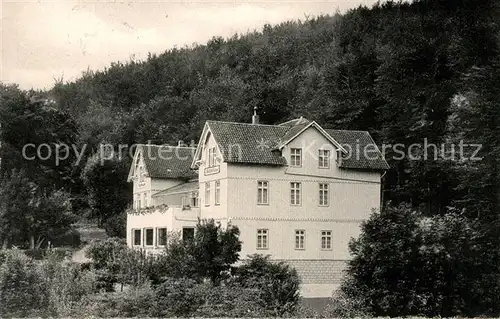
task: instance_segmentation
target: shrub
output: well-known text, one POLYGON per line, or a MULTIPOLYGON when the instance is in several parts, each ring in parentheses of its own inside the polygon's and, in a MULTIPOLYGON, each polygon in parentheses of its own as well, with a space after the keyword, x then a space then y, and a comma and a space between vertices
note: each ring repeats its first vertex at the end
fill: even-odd
POLYGON ((434 316, 475 315, 494 312, 498 303, 499 288, 498 263, 492 263, 483 247, 484 240, 482 227, 477 227, 466 218, 454 212, 450 212, 443 216, 425 217, 405 205, 397 207, 390 207, 380 213, 374 213, 362 226, 360 237, 350 243, 350 250, 353 256, 348 268, 348 279, 342 287, 345 296, 349 298, 360 298, 355 303, 364 304, 371 315, 386 316, 398 316, 421 315, 434 316))
POLYGON ((19 317, 37 316, 40 315, 44 316, 49 315, 49 297, 48 290, 40 272, 36 264, 30 260, 21 252, 17 250, 13 250, 7 254, 5 261, 0 267, 0 316, 6 317, 10 316, 19 317))
POLYGON ((49 298, 49 305, 51 312, 61 316, 72 316, 73 308, 79 304, 83 298, 97 292, 97 282, 95 273, 87 270, 83 270, 79 264, 62 262, 56 257, 51 258, 50 256, 39 265, 40 269, 40 273, 48 290, 49 298))
POLYGON ((153 316, 157 317, 190 316, 201 304, 202 296, 196 286, 196 282, 190 279, 181 278, 179 279, 167 278, 155 288, 156 306, 153 316))
POLYGON ((124 239, 114 238, 110 238, 103 241, 99 241, 92 243, 86 252, 86 257, 92 259, 92 264, 96 270, 97 284, 98 289, 103 289, 107 291, 114 291, 114 285, 119 281, 120 264, 120 260, 129 248, 127 247, 124 239))
POLYGON ((272 312, 272 315, 277 316, 294 313, 299 302, 300 297, 299 293, 300 285, 300 280, 295 269, 283 262, 272 262, 269 256, 264 256, 257 254, 251 256, 239 267, 235 271, 234 283, 244 288, 258 289, 260 292, 260 297, 266 305, 266 309, 272 312))
POLYGON ((126 240, 119 238, 110 238, 105 240, 93 242, 86 251, 86 257, 92 260, 94 267, 98 269, 106 268, 115 263, 118 258, 123 251, 127 249, 126 240))
POLYGON ((81 303, 74 308, 73 316, 84 317, 92 316, 101 317, 146 317, 151 315, 156 308, 155 303, 155 295, 153 290, 147 285, 133 288, 123 292, 101 293, 88 296, 81 301, 81 303))
POLYGON ((261 298, 261 291, 256 289, 245 288, 222 284, 218 286, 214 286, 210 283, 197 284, 198 295, 202 296, 202 303, 198 309, 194 312, 193 316, 198 317, 269 317, 272 313, 266 309, 265 303, 261 298))

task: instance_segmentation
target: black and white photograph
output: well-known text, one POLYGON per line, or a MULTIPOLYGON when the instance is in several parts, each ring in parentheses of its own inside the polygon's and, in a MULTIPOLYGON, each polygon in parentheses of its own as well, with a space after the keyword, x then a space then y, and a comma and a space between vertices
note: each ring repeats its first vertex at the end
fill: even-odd
POLYGON ((380 318, 492 318, 500 316, 500 2, 496 0, 191 0, 0 0, 0 318, 380 318))

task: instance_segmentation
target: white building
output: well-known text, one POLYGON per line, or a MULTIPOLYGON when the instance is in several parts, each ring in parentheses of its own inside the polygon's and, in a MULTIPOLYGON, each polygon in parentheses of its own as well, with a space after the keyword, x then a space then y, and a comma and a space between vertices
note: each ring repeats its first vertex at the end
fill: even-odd
POLYGON ((369 217, 372 210, 380 208, 381 174, 389 167, 368 132, 324 129, 316 123, 302 118, 277 125, 261 125, 254 114, 253 123, 240 123, 208 121, 205 125, 197 148, 167 147, 147 145, 138 149, 128 178, 134 182, 134 206, 139 210, 128 214, 127 227, 127 240, 129 245, 155 251, 165 245, 165 232, 173 230, 182 231, 183 236, 191 236, 198 217, 215 219, 225 225, 229 222, 239 228, 242 245, 241 257, 256 253, 269 254, 274 260, 284 260, 296 268, 303 282, 302 295, 306 297, 328 297, 340 282, 345 263, 349 258, 348 241, 359 234, 361 222, 369 217), (164 153, 172 155, 157 159, 163 147, 164 153))

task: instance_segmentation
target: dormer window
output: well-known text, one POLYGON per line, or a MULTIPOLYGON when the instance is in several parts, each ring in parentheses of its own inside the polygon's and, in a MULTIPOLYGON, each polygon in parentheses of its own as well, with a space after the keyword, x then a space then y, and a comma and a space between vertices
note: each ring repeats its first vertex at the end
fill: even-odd
POLYGON ((319 168, 329 168, 330 162, 330 151, 328 150, 319 150, 318 158, 319 162, 318 161, 319 168))
POLYGON ((302 165, 302 149, 298 148, 291 148, 290 157, 290 166, 295 167, 301 167, 302 165))

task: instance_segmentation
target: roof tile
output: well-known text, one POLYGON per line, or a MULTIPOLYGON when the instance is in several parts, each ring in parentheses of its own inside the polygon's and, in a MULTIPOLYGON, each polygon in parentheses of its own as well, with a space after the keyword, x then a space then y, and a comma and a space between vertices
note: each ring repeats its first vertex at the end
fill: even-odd
POLYGON ((154 178, 177 179, 188 179, 197 177, 197 173, 190 168, 194 155, 196 149, 189 147, 180 147, 164 145, 152 145, 149 144, 145 145, 141 145, 143 152, 143 156, 147 171, 150 177, 154 178))

